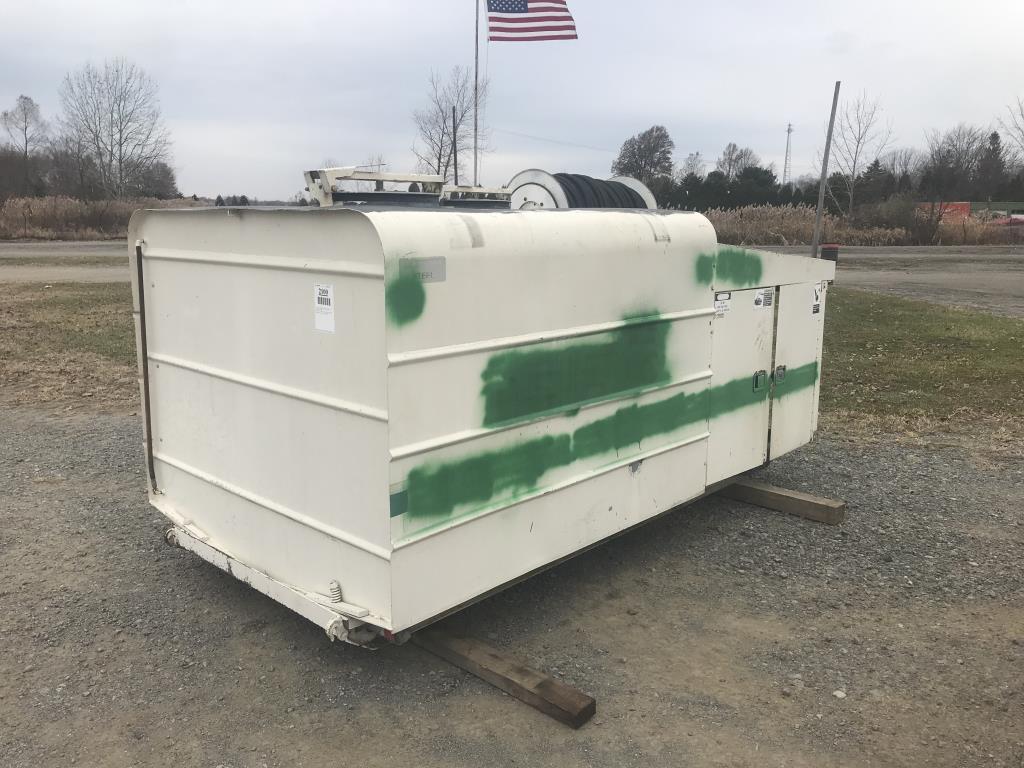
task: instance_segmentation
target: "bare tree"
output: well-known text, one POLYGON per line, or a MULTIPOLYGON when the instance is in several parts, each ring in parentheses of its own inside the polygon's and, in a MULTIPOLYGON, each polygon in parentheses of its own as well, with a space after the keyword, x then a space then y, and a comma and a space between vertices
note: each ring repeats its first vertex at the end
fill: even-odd
POLYGON ((847 207, 847 215, 852 216, 855 200, 855 193, 859 178, 864 169, 883 154, 891 141, 892 130, 890 124, 882 124, 882 111, 878 100, 869 98, 865 92, 855 99, 842 105, 837 116, 831 153, 835 173, 829 176, 829 194, 838 205, 837 195, 832 188, 832 180, 841 178, 842 191, 847 207))
POLYGON ((934 130, 927 135, 929 159, 933 161, 940 160, 946 163, 955 171, 960 179, 969 180, 974 173, 983 153, 987 139, 987 132, 981 128, 962 123, 943 133, 934 130))
POLYGON ((388 165, 384 156, 382 153, 368 155, 367 157, 358 167, 372 172, 381 173, 388 165))
POLYGON ((131 62, 118 58, 105 61, 101 69, 90 64, 64 78, 60 91, 63 113, 62 124, 64 131, 75 138, 97 167, 102 187, 108 196, 121 199, 139 187, 142 179, 156 163, 168 162, 170 147, 169 137, 161 117, 156 84, 146 73, 131 62))
MULTIPOLYGON (((358 169, 375 173, 383 173, 388 165, 382 153, 368 155, 364 161, 356 166, 358 169)), ((356 182, 354 186, 356 190, 360 192, 383 191, 384 184, 380 182, 370 182, 356 182)))
POLYGON ((722 173, 728 181, 732 181, 743 169, 760 165, 760 158, 751 148, 740 148, 733 141, 726 145, 721 156, 716 162, 716 170, 722 173))
POLYGON ((914 177, 919 174, 924 158, 919 150, 912 147, 902 147, 887 152, 879 158, 882 166, 895 177, 899 179, 905 176, 914 177))
POLYGON ((700 152, 689 153, 679 168, 678 173, 679 178, 683 179, 690 175, 700 178, 704 177, 706 164, 704 158, 700 152))
POLYGON ((1018 98, 1016 104, 1007 106, 1008 120, 1004 119, 1000 119, 1000 125, 1008 135, 1015 146, 1015 160, 1024 162, 1024 98, 1018 98))
POLYGON ((22 174, 22 194, 27 194, 30 186, 30 157, 45 143, 48 131, 48 125, 42 117, 39 107, 33 99, 21 94, 16 101, 14 108, 0 113, 0 122, 15 148, 21 156, 22 174))
MULTIPOLYGON (((465 168, 472 166, 474 89, 472 71, 467 67, 457 67, 452 69, 445 81, 437 72, 431 72, 426 106, 414 111, 413 118, 417 131, 417 139, 412 148, 420 170, 443 176, 447 182, 455 176, 455 154, 457 149, 459 179, 466 179, 465 168), (455 120, 453 125, 453 106, 455 111, 455 120), (453 127, 455 140, 453 146, 453 127)), ((482 113, 488 92, 486 79, 479 82, 479 108, 482 113)), ((481 125, 480 134, 480 150, 485 151, 488 133, 481 125)))
POLYGON ((86 151, 84 143, 79 137, 69 134, 61 134, 51 142, 49 150, 50 167, 47 182, 51 194, 64 195, 81 199, 93 200, 102 198, 104 193, 95 161, 86 151))
POLYGON ((920 191, 933 200, 948 201, 970 199, 979 163, 984 155, 987 142, 987 135, 984 129, 962 123, 944 132, 932 131, 927 134, 928 152, 923 169, 920 191))

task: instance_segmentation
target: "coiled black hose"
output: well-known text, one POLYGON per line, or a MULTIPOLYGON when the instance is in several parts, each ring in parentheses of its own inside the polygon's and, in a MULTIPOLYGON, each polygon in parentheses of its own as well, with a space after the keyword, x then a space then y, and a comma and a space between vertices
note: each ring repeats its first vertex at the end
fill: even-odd
POLYGON ((557 173, 553 176, 561 185, 570 208, 636 208, 643 209, 647 207, 643 199, 637 192, 620 182, 593 178, 582 174, 557 173))

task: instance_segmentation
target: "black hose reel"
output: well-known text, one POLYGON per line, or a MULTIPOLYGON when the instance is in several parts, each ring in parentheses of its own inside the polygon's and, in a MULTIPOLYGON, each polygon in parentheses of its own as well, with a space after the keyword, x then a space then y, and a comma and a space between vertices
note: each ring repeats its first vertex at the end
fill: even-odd
POLYGON ((563 173, 552 174, 538 169, 531 169, 519 173, 506 185, 511 193, 511 208, 515 210, 534 208, 656 209, 657 205, 653 195, 647 187, 638 180, 628 177, 616 177, 605 181, 581 174, 563 173))

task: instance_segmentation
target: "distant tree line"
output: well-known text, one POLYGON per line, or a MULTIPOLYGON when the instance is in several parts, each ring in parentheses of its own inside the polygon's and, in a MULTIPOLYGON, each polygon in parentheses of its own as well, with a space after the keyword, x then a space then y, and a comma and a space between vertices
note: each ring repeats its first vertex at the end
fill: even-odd
POLYGON ((0 112, 0 202, 12 196, 28 197, 63 195, 84 200, 123 199, 147 197, 166 199, 180 197, 171 163, 169 136, 160 113, 157 85, 142 69, 123 59, 112 59, 99 66, 89 64, 65 76, 59 88, 61 110, 54 123, 46 120, 34 98, 22 94, 11 108, 0 112))
MULTIPOLYGON (((826 197, 829 212, 850 219, 884 217, 886 203, 904 213, 920 202, 942 204, 954 201, 1024 201, 1024 99, 1007 109, 1007 116, 990 129, 962 124, 948 130, 927 132, 925 148, 891 148, 891 128, 882 124, 879 104, 862 95, 843 106, 837 119, 826 197)), ((625 141, 611 169, 613 174, 633 176, 647 184, 662 207, 704 211, 712 209, 731 209, 752 205, 817 205, 818 178, 809 174, 782 185, 773 166, 764 164, 753 150, 729 142, 711 168, 700 153, 690 153, 678 166, 673 159, 675 144, 665 126, 655 126, 625 141)))

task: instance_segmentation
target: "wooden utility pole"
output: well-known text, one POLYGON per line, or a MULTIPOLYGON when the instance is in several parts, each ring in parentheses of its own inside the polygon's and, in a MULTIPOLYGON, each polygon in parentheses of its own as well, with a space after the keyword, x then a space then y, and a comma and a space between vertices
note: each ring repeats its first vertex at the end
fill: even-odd
POLYGON ((812 241, 812 258, 817 258, 820 242, 824 202, 828 171, 829 158, 838 103, 841 81, 836 81, 824 152, 823 156, 817 208, 812 241))
POLYGON ((474 0, 476 13, 475 17, 476 21, 475 26, 475 56, 474 79, 474 122, 473 145, 473 183, 474 187, 479 186, 478 171, 478 133, 479 123, 478 118, 479 96, 479 28, 480 0, 474 0))
POLYGON ((452 110, 452 149, 454 169, 454 185, 459 187, 458 149, 457 146, 458 135, 457 137, 458 124, 457 119, 456 107, 453 103, 452 110))

